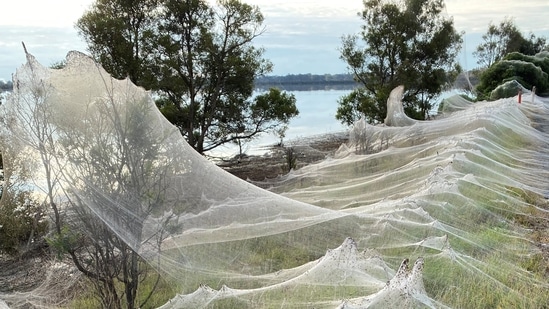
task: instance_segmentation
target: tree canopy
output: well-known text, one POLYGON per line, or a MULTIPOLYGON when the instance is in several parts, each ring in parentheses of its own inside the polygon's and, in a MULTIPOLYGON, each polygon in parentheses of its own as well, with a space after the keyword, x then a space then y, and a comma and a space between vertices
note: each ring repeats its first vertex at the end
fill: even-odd
POLYGON ((170 121, 179 128, 191 146, 201 153, 215 148, 226 143, 253 138, 258 134, 285 125, 297 112, 294 99, 285 93, 275 97, 267 93, 252 101, 254 79, 273 70, 271 62, 263 58, 264 49, 252 46, 252 41, 263 33, 263 16, 258 7, 245 4, 237 0, 220 0, 215 6, 204 0, 143 0, 135 1, 113 0, 97 0, 91 9, 80 18, 77 25, 80 34, 87 42, 92 56, 117 78, 128 77, 135 83, 155 92, 158 97, 157 105, 170 121), (277 99, 282 101, 269 101, 267 114, 274 116, 269 118, 254 118, 253 106, 265 98, 277 99), (293 108, 287 109, 289 103, 293 108))
POLYGON ((482 35, 483 43, 479 44, 473 54, 477 59, 478 64, 485 68, 489 67, 501 59, 506 55, 513 52, 518 52, 527 55, 535 55, 547 47, 546 43, 546 38, 542 37, 536 37, 532 32, 526 38, 518 28, 511 17, 506 17, 497 25, 490 22, 486 33, 482 35))
POLYGON ((431 101, 439 94, 446 83, 460 69, 454 60, 461 47, 461 35, 454 29, 453 20, 443 16, 444 2, 441 0, 411 0, 397 1, 367 0, 363 11, 360 15, 365 22, 360 35, 348 35, 343 37, 340 58, 346 62, 349 70, 363 87, 340 99, 336 118, 347 124, 354 122, 358 116, 365 116, 370 123, 382 122, 386 115, 386 102, 391 90, 399 85, 404 85, 406 90, 403 100, 406 113, 415 119, 424 119, 431 107, 431 101), (360 39, 365 44, 359 46, 360 39))

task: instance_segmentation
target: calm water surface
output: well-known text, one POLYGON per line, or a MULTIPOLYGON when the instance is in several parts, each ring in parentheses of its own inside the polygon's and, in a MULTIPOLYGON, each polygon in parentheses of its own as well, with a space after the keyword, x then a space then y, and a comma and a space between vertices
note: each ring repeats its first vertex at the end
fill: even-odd
MULTIPOLYGON (((287 143, 293 140, 300 139, 316 135, 346 131, 348 127, 340 123, 335 117, 338 105, 337 101, 341 97, 350 93, 353 90, 314 90, 310 91, 287 91, 295 96, 296 100, 296 105, 299 111, 299 115, 290 121, 284 140, 287 143)), ((249 154, 261 154, 267 152, 266 148, 281 141, 275 134, 264 133, 258 138, 245 144, 243 148, 243 152, 249 154)), ((218 147, 210 153, 214 156, 233 156, 239 153, 238 147, 234 145, 218 147)))

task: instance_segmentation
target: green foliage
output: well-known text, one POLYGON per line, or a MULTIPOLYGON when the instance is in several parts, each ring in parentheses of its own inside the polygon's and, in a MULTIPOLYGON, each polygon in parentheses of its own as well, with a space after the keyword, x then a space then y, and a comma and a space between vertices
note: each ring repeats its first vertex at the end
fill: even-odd
POLYGON ((340 100, 337 118, 344 123, 352 123, 363 114, 370 123, 381 122, 386 116, 386 102, 392 89, 403 84, 407 90, 402 101, 409 116, 420 119, 424 119, 431 107, 431 101, 441 92, 443 87, 460 69, 455 60, 462 41, 461 36, 454 28, 452 20, 443 16, 444 3, 440 0, 411 0, 396 2, 385 2, 377 0, 364 1, 365 8, 361 16, 365 23, 361 37, 365 45, 362 49, 358 44, 359 36, 355 35, 343 37, 340 58, 347 63, 349 70, 363 87, 340 100))
POLYGON ((525 38, 515 24, 512 18, 507 17, 497 26, 490 23, 487 31, 482 37, 484 42, 478 45, 473 55, 477 57, 477 63, 482 66, 487 68, 503 58, 506 54, 517 52, 528 55, 534 55, 540 52, 547 47, 546 42, 546 37, 536 38, 534 34, 530 34, 529 38, 525 38))
POLYGON ((256 96, 253 101, 252 105, 250 106, 251 112, 252 125, 267 123, 271 123, 271 126, 263 126, 267 129, 275 128, 278 127, 278 121, 284 124, 288 124, 291 118, 292 118, 300 114, 295 104, 296 100, 294 95, 284 92, 277 88, 270 88, 268 92, 256 96))
POLYGON ((63 69, 66 65, 66 60, 60 60, 62 61, 57 61, 51 64, 50 67, 50 68, 55 69, 63 69))
POLYGON ((284 92, 277 88, 270 88, 267 92, 257 95, 250 104, 244 103, 247 106, 244 111, 238 112, 242 106, 235 109, 235 114, 232 120, 228 120, 226 115, 221 116, 222 122, 220 125, 220 129, 215 137, 217 138, 217 144, 225 143, 231 141, 242 147, 242 142, 253 138, 263 132, 269 132, 281 137, 281 143, 290 120, 299 114, 296 104, 295 95, 284 92))
POLYGON ((549 74, 549 52, 542 52, 535 55, 534 56, 522 54, 517 52, 512 53, 508 54, 502 59, 509 61, 518 61, 529 62, 540 68, 545 73, 549 74))
POLYGON ((368 96, 368 91, 364 88, 358 88, 353 90, 350 94, 341 97, 338 101, 339 106, 336 113, 336 119, 341 121, 342 123, 350 126, 357 120, 363 116, 367 117, 368 122, 373 123, 382 123, 387 110, 386 102, 382 102, 382 98, 378 100, 372 96, 368 96))
POLYGON ((503 98, 507 98, 516 96, 522 89, 521 83, 514 79, 503 83, 503 84, 499 85, 492 91, 488 95, 484 96, 479 96, 479 98, 484 98, 488 100, 495 100, 503 98))
POLYGON ((133 1, 119 0, 96 0, 88 11, 77 21, 76 26, 79 34, 86 42, 91 53, 111 75, 120 79, 128 77, 135 83, 148 89, 146 81, 148 75, 146 70, 147 64, 145 47, 153 29, 156 15, 155 11, 160 1, 155 0, 137 0, 133 1))
POLYGON ((281 101, 269 101, 276 106, 254 104, 251 100, 255 79, 271 71, 272 64, 261 57, 265 51, 252 45, 252 41, 263 32, 263 16, 257 6, 252 6, 236 0, 221 0, 215 5, 203 0, 184 1, 178 0, 159 1, 155 0, 126 1, 97 0, 93 7, 80 18, 77 25, 80 34, 86 41, 92 54, 103 67, 117 78, 129 77, 136 84, 154 91, 159 99, 157 105, 167 118, 178 127, 191 146, 201 153, 215 148, 226 143, 249 139, 274 127, 265 123, 283 123, 298 113, 283 112, 287 106, 275 104, 281 101), (253 106, 270 108, 259 113, 270 118, 254 117, 257 113, 253 106))
POLYGON ((480 82, 477 87, 478 99, 495 99, 513 96, 517 94, 519 87, 530 89, 535 85, 538 94, 543 94, 549 92, 549 53, 542 53, 536 56, 528 56, 517 53, 511 53, 484 71, 480 77, 480 82), (511 81, 517 81, 516 87, 497 87, 511 81))
POLYGON ((36 199, 32 196, 32 192, 28 191, 23 191, 7 190, 2 196, 0 207, 0 252, 5 252, 9 254, 15 254, 21 251, 21 247, 31 243, 40 241, 43 236, 48 232, 48 224, 44 210, 36 199))
POLYGON ((69 252, 74 250, 78 245, 80 239, 79 235, 70 230, 69 226, 62 226, 60 233, 56 233, 50 237, 46 238, 46 240, 49 246, 56 251, 58 258, 61 258, 65 254, 69 252))

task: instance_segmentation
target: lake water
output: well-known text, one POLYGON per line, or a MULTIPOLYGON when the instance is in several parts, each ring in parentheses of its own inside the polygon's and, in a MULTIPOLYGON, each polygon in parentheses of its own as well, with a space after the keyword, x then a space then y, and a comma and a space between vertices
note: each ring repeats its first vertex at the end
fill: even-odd
MULTIPOLYGON (((346 131, 348 127, 340 123, 335 117, 338 106, 337 102, 339 98, 350 93, 352 89, 346 90, 322 90, 300 91, 287 91, 295 96, 296 100, 296 105, 299 111, 299 115, 291 120, 288 127, 284 141, 288 142, 316 135, 346 131)), ((247 154, 261 154, 267 152, 266 148, 281 141, 278 137, 273 134, 265 133, 258 138, 245 144, 242 151, 247 154)), ((213 156, 217 156, 230 157, 238 154, 240 149, 235 145, 231 144, 226 146, 219 147, 209 153, 213 156)))
MULTIPOLYGON (((338 101, 341 97, 350 93, 353 89, 332 89, 330 90, 304 90, 287 91, 295 96, 296 100, 296 105, 299 111, 299 115, 290 121, 284 142, 288 144, 294 141, 322 134, 344 132, 350 128, 334 118, 338 107, 338 101)), ((243 153, 259 155, 268 152, 268 147, 281 141, 275 134, 264 133, 257 138, 247 143, 243 147, 243 153)), ((215 149, 207 154, 216 157, 231 157, 239 154, 238 145, 230 144, 215 149)), ((434 103, 431 114, 436 114, 438 106, 442 99, 456 94, 463 93, 456 90, 444 91, 434 103)))

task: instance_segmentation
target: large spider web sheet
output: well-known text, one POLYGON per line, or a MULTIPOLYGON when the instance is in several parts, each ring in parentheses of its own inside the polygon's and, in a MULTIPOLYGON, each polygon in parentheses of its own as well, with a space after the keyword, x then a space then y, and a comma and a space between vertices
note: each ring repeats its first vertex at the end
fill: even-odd
MULTIPOLYGON (((72 51, 67 57, 67 66, 61 70, 45 69, 28 54, 28 63, 21 67, 14 78, 15 89, 1 112, 11 126, 7 136, 17 150, 11 153, 24 154, 29 163, 38 166, 46 162, 57 174, 56 200, 67 207, 85 207, 159 271, 182 286, 182 292, 160 308, 196 308, 219 307, 248 308, 415 308, 461 307, 463 299, 476 292, 487 298, 479 303, 535 306, 539 298, 530 297, 546 291, 547 283, 528 268, 528 262, 544 253, 530 238, 531 231, 516 222, 546 211, 543 204, 547 191, 547 138, 544 122, 548 115, 547 100, 524 91, 522 105, 515 98, 473 103, 457 96, 446 99, 444 113, 432 121, 414 121, 402 113, 402 87, 394 90, 388 103, 390 113, 383 125, 373 126, 359 120, 351 130, 349 143, 341 146, 335 156, 260 185, 267 191, 224 172, 190 148, 177 130, 160 114, 149 93, 125 80, 115 80, 85 55, 72 51), (538 204, 523 197, 527 195, 538 197, 538 204), (491 297, 481 294, 489 289, 491 297)), ((47 290, 24 296, 27 303, 47 305, 47 290)), ((38 190, 45 187, 44 171, 37 169, 33 181, 38 190)), ((0 295, 1 299, 17 305, 22 295, 0 295)))

